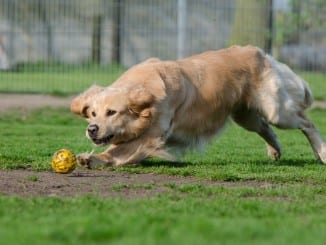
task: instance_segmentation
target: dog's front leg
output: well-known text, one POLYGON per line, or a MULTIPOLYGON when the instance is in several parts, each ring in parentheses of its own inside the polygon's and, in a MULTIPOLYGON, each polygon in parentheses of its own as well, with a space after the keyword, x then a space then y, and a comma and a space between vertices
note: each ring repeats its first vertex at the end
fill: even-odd
POLYGON ((143 159, 150 157, 157 157, 171 161, 176 160, 169 153, 165 151, 164 147, 164 143, 160 137, 149 137, 147 138, 140 138, 134 141, 128 143, 117 145, 111 145, 104 153, 96 154, 84 153, 77 155, 77 160, 79 164, 87 167, 88 168, 93 168, 103 166, 119 166, 136 165, 140 163, 143 159))
POLYGON ((104 166, 113 166, 114 164, 114 160, 110 154, 106 152, 105 152, 98 154, 82 153, 77 155, 77 160, 78 164, 79 164, 86 167, 90 169, 93 168, 104 166))
POLYGON ((104 152, 99 154, 83 153, 77 155, 77 163, 90 169, 98 167, 120 166, 133 165, 137 164, 142 160, 148 156, 141 151, 137 151, 137 148, 139 148, 139 143, 135 142, 136 143, 130 143, 119 145, 110 145, 108 149, 104 152))

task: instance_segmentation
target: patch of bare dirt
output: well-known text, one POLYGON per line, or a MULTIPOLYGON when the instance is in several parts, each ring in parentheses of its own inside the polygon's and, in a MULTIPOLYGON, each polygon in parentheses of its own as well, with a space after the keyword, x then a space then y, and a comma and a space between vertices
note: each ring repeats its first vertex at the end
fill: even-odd
POLYGON ((162 175, 147 173, 138 174, 134 173, 120 172, 105 170, 79 170, 79 169, 70 174, 59 174, 48 171, 41 172, 25 170, 4 170, 0 171, 0 195, 4 195, 26 197, 54 196, 61 197, 66 197, 85 196, 90 195, 100 197, 118 197, 130 199, 151 197, 161 193, 172 192, 173 190, 169 185, 199 184, 203 184, 209 186, 244 186, 269 187, 273 184, 262 182, 251 181, 245 182, 227 182, 211 181, 190 177, 162 175))
MULTIPOLYGON (((163 181, 163 176, 158 176, 147 174, 131 174, 119 172, 115 172, 94 170, 77 170, 70 174, 59 174, 47 171, 41 172, 22 170, 9 170, 7 171, 0 171, 0 194, 28 197, 29 196, 53 196, 66 197, 86 195, 91 195, 105 197, 113 197, 122 196, 128 198, 150 196, 157 192, 160 192, 164 190, 164 186, 155 184, 163 181)), ((169 181, 169 176, 164 176, 165 181, 169 181)))
POLYGON ((312 108, 317 108, 326 109, 326 101, 324 100, 322 101, 315 101, 312 106, 312 108))
POLYGON ((9 170, 7 171, 0 171, 0 193, 5 195, 26 196, 58 196, 62 197, 86 195, 91 195, 103 197, 114 197, 135 198, 151 196, 161 192, 168 191, 167 183, 181 184, 198 182, 196 179, 171 176, 165 175, 143 174, 132 174, 128 173, 102 170, 77 170, 70 174, 57 174, 53 172, 40 172, 24 170, 9 170))

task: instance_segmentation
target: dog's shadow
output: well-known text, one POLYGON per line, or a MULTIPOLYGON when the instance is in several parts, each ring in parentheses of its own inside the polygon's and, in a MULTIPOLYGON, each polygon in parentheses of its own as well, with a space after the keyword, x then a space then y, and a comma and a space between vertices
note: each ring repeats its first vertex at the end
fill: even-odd
MULTIPOLYGON (((299 167, 303 167, 309 165, 321 164, 319 162, 314 159, 307 159, 293 158, 289 159, 287 158, 285 159, 281 159, 276 161, 269 159, 264 159, 250 162, 250 164, 261 166, 267 165, 274 166, 284 166, 299 167)), ((169 161, 158 159, 154 159, 156 160, 145 160, 141 162, 141 166, 146 168, 147 167, 161 167, 182 168, 184 167, 200 165, 201 163, 194 162, 180 161, 169 161)), ((212 165, 228 165, 235 164, 234 162, 224 161, 220 159, 215 162, 214 163, 212 162, 208 164, 212 165)), ((240 165, 242 164, 246 164, 245 158, 243 162, 237 162, 236 164, 240 165)))
POLYGON ((177 168, 181 168, 186 167, 190 165, 194 165, 196 163, 193 163, 185 161, 170 161, 159 159, 154 159, 149 160, 145 160, 141 162, 141 166, 144 167, 166 167, 177 168))
POLYGON ((270 160, 270 159, 263 161, 257 161, 256 165, 265 165, 280 166, 284 166, 299 167, 303 167, 307 165, 311 165, 320 164, 319 162, 314 159, 306 159, 292 158, 290 159, 283 159, 276 161, 270 160))

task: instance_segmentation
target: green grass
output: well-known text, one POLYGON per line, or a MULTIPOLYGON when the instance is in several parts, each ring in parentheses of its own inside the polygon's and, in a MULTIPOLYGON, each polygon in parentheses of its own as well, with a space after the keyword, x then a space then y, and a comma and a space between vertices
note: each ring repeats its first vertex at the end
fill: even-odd
POLYGON ((308 82, 311 89, 316 100, 326 100, 326 73, 316 72, 299 72, 297 73, 301 76, 308 82))
POLYGON ((89 65, 87 66, 74 66, 72 65, 67 67, 62 65, 53 65, 48 66, 44 64, 36 65, 38 64, 30 64, 18 69, 18 70, 11 72, 0 72, 0 92, 6 92, 39 93, 44 93, 58 95, 66 95, 78 93, 84 90, 91 85, 95 83, 99 85, 104 85, 106 86, 112 83, 125 70, 121 67, 116 65, 104 66, 89 65))
POLYGON ((256 188, 252 187, 227 188, 223 187, 208 187, 196 184, 171 188, 173 192, 145 199, 130 200, 120 199, 100 199, 92 197, 68 198, 64 199, 54 198, 29 198, 25 199, 10 197, 0 197, 0 230, 1 240, 7 244, 158 244, 323 244, 325 240, 326 216, 325 208, 326 203, 325 188, 300 185, 289 185, 277 187, 256 188))
MULTIPOLYGON (((101 66, 92 64, 79 65, 73 65, 54 63, 49 64, 45 63, 33 63, 31 64, 23 64, 18 66, 15 71, 0 73, 0 92, 12 92, 35 93, 44 93, 58 95, 66 95, 78 93, 84 90, 92 84, 96 83, 99 85, 109 85, 121 75, 126 68, 116 65, 106 65, 101 66)), ((316 99, 326 99, 326 74, 319 72, 301 72, 297 72, 308 82, 316 99)))
MULTIPOLYGON (((110 169, 116 171, 163 173, 184 176, 195 176, 199 178, 238 183, 233 186, 212 186, 197 184, 178 185, 172 182, 165 185, 169 190, 151 197, 134 199, 114 198, 101 198, 90 196, 71 198, 41 197, 33 198, 22 198, 0 195, 0 230, 1 242, 7 244, 188 244, 324 244, 326 236, 322 231, 326 229, 326 166, 316 162, 309 145, 303 135, 297 131, 277 131, 284 153, 282 160, 278 162, 270 161, 266 155, 264 143, 258 136, 231 124, 218 140, 214 141, 203 154, 188 152, 179 163, 169 163, 155 159, 145 161, 143 165, 138 167, 110 169)), ((0 169, 11 169, 25 168, 41 171, 50 169, 50 160, 53 153, 60 148, 68 148, 77 153, 93 150, 92 144, 86 138, 84 132, 87 122, 65 109, 40 109, 32 112, 11 111, 0 115, 1 138, 0 145, 0 169)), ((310 110, 309 115, 325 137, 326 134, 326 110, 310 110)), ((155 182, 129 186, 124 183, 117 183, 111 187, 116 192, 126 188, 150 189, 155 187, 155 182)), ((31 172, 26 178, 29 182, 38 181, 37 173, 31 172)))

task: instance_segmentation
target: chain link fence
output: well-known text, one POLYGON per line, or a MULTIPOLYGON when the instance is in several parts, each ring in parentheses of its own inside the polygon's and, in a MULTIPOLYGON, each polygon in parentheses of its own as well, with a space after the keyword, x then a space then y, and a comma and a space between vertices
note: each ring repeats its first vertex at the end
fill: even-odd
POLYGON ((318 72, 325 78, 326 64, 326 40, 325 36, 326 24, 325 13, 326 5, 325 0, 159 0, 25 0, 0 0, 0 91, 19 92, 72 93, 78 92, 94 82, 107 84, 113 81, 124 69, 145 59, 154 56, 163 59, 177 59, 207 50, 224 48, 233 44, 250 44, 257 45, 298 70, 318 72))

